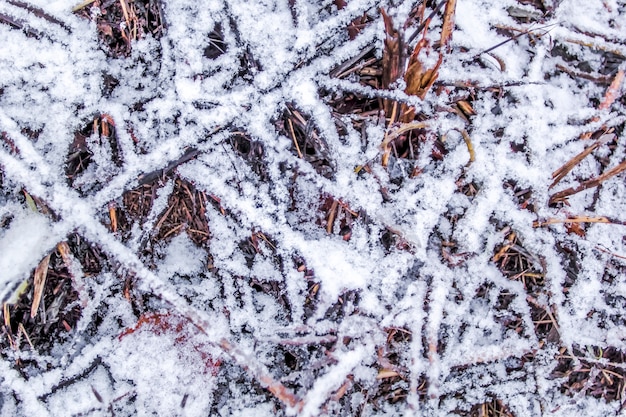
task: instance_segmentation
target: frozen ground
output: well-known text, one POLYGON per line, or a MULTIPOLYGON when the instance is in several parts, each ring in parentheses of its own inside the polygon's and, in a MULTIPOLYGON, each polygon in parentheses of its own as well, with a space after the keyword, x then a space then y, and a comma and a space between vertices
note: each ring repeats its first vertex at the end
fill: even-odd
MULTIPOLYGON (((547 0, 458 0, 450 43, 438 46, 445 7, 438 11, 424 32, 427 43, 418 57, 423 69, 433 68, 442 52, 439 72, 423 99, 405 94, 402 77, 387 90, 375 84, 385 70, 384 51, 397 36, 383 25, 382 7, 407 41, 421 21, 412 1, 165 0, 161 2, 98 1, 80 6, 70 0, 0 1, 0 115, 2 183, 0 202, 0 291, 4 303, 0 370, 0 408, 2 416, 121 415, 206 416, 424 415, 605 416, 623 413, 626 367, 625 197, 623 166, 625 158, 623 76, 626 47, 626 5, 623 1, 547 0), (415 120, 390 123, 393 100, 415 107, 415 120), (106 26, 116 9, 132 44, 105 45, 102 39, 121 39, 119 26, 106 26), (553 173, 589 146, 593 149, 553 186, 553 173), (134 26, 140 13, 162 23, 149 35, 134 26)), ((412 51, 423 33, 406 46, 412 51)), ((437 5, 428 3, 424 17, 437 5)))

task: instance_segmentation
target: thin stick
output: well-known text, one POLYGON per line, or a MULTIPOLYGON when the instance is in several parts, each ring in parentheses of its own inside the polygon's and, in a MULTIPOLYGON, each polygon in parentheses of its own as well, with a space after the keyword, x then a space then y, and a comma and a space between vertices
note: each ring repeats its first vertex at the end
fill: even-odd
POLYGON ((338 201, 333 199, 333 202, 330 209, 327 222, 327 227, 326 229, 328 234, 332 234, 336 215, 338 206, 338 201))
POLYGON ((454 29, 454 19, 456 4, 456 0, 448 0, 445 9, 443 22, 440 39, 440 44, 442 48, 445 46, 449 48, 449 42, 452 37, 452 33, 454 29))
POLYGON ((126 24, 127 29, 129 32, 129 34, 131 30, 130 25, 130 19, 128 11, 128 6, 126 2, 126 0, 120 0, 121 7, 122 9, 126 24))
POLYGON ((412 43, 419 34, 430 22, 435 15, 440 11, 443 6, 443 5, 447 3, 447 0, 442 0, 431 13, 418 27, 408 39, 406 43, 408 44, 412 43))
POLYGON ((570 217, 564 219, 554 218, 550 218, 544 221, 537 221, 533 223, 533 227, 543 227, 548 226, 553 224, 576 223, 600 223, 607 224, 626 225, 626 222, 618 220, 603 216, 598 216, 592 217, 583 215, 583 216, 570 217))
POLYGON ((77 5, 72 8, 72 12, 74 13, 82 9, 96 1, 97 0, 86 0, 77 5))
POLYGON ((619 91, 622 83, 624 79, 625 73, 624 69, 620 69, 613 80, 608 89, 603 100, 599 106, 599 110, 605 110, 611 107, 614 102, 618 96, 619 91))
POLYGON ((297 153, 300 159, 303 159, 303 156, 300 149, 298 144, 293 126, 293 123, 290 121, 292 120, 288 118, 287 121, 289 125, 291 136, 292 134, 293 141, 296 148, 297 153))
POLYGON ((388 134, 383 142, 382 146, 385 147, 392 141, 402 134, 411 130, 418 129, 422 129, 428 126, 426 123, 420 122, 416 122, 414 123, 407 123, 403 124, 398 128, 392 132, 388 134))
POLYGON ((600 146, 615 138, 615 135, 610 135, 606 134, 602 136, 597 141, 585 149, 566 163, 560 168, 552 173, 553 181, 549 188, 550 189, 554 187, 558 183, 578 164, 587 156, 596 149, 600 146))
POLYGON ((551 196, 549 203, 552 204, 563 200, 572 195, 590 188, 597 187, 603 182, 612 177, 620 173, 626 169, 626 160, 617 166, 598 176, 589 180, 582 182, 578 187, 572 187, 562 191, 556 193, 551 196))
POLYGON ((44 292, 46 279, 47 278, 49 262, 50 260, 51 254, 48 254, 42 259, 36 268, 34 274, 34 286, 33 299, 31 305, 31 310, 30 314, 31 318, 35 318, 37 314, 42 298, 44 292))
POLYGON ((466 144, 470 157, 468 163, 465 165, 468 166, 473 162, 475 161, 475 153, 471 139, 468 133, 465 129, 458 130, 461 134, 466 144))

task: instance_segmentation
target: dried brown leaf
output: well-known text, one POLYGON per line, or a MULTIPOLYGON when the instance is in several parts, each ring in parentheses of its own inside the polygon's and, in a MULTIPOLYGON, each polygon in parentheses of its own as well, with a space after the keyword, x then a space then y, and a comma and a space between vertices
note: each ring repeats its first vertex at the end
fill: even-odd
POLYGON ((567 231, 568 234, 575 234, 581 237, 585 237, 586 233, 584 229, 582 228, 581 223, 565 223, 565 227, 567 231))
POLYGON ((390 87, 391 84, 401 77, 404 67, 405 56, 404 49, 404 44, 398 31, 394 28, 392 20, 386 13, 385 11, 381 9, 381 14, 382 14, 385 26, 386 38, 384 42, 384 46, 382 62, 382 88, 386 89, 390 87))
POLYGON ((47 276, 49 263, 51 254, 44 257, 36 268, 34 274, 34 291, 33 298, 31 306, 31 318, 36 317, 37 313, 43 294, 45 288, 45 284, 47 276))
POLYGON ((389 369, 380 369, 376 378, 377 379, 382 379, 391 378, 399 376, 399 373, 393 370, 389 369))
POLYGON ((456 103, 458 107, 464 115, 469 116, 476 115, 476 113, 473 109, 473 108, 469 102, 464 100, 461 100, 456 103))
POLYGON ((451 39, 454 28, 454 19, 456 4, 456 0, 448 0, 445 7, 444 14, 443 23, 440 40, 440 44, 442 48, 446 46, 449 50, 449 43, 451 39))
MULTIPOLYGON (((411 55, 405 77, 406 86, 405 91, 408 95, 415 95, 423 100, 428 90, 432 87, 438 76, 438 71, 443 59, 443 55, 440 53, 436 63, 431 69, 425 69, 419 57, 420 52, 426 47, 426 40, 422 39, 417 44, 411 55)), ((405 122, 410 122, 410 120, 402 120, 405 122)))

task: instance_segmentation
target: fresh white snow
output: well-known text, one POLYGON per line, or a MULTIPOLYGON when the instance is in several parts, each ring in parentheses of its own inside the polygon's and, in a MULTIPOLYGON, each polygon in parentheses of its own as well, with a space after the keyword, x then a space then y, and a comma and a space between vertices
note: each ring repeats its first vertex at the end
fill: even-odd
MULTIPOLYGON (((609 110, 597 110, 609 86, 570 76, 557 68, 570 64, 552 50, 557 44, 599 76, 605 50, 626 57, 626 2, 543 1, 552 10, 541 23, 518 23, 512 12, 538 12, 513 0, 458 0, 451 53, 445 55, 436 85, 422 102, 400 91, 378 92, 349 77, 339 80, 328 75, 333 68, 374 45, 380 57, 384 36, 380 6, 400 25, 417 1, 349 0, 340 11, 332 0, 162 1, 166 29, 158 41, 148 36, 134 43, 128 58, 108 58, 98 41, 96 24, 71 13, 75 0, 28 0, 64 24, 44 20, 14 1, 0 2, 0 16, 11 16, 44 35, 35 37, 0 22, 0 131, 11 139, 0 148, 3 193, 0 202, 0 295, 7 301, 47 253, 74 231, 101 250, 109 260, 101 274, 75 277, 85 285, 81 319, 51 352, 4 350, 0 362, 0 415, 177 415, 186 416, 363 415, 448 416, 497 397, 517 416, 618 415, 622 405, 583 395, 571 397, 559 390, 563 380, 552 376, 557 356, 580 348, 591 353, 584 359, 597 362, 592 348, 626 350, 625 226, 614 224, 588 223, 584 237, 568 232, 563 223, 537 229, 532 222, 577 215, 604 216, 626 223, 626 193, 623 173, 572 197, 564 208, 549 207, 549 196, 620 164, 626 158, 624 85, 609 110), (138 175, 164 168, 191 147, 200 150, 199 157, 178 167, 177 173, 220 204, 205 206, 210 233, 207 253, 182 232, 158 249, 154 267, 140 254, 175 188, 171 178, 162 185, 146 218, 132 226, 125 242, 103 223, 109 202, 121 203, 124 192, 137 186, 138 175), (334 115, 327 104, 330 95, 352 93, 409 101, 429 116, 428 128, 446 139, 443 161, 432 161, 428 142, 416 160, 422 174, 410 179, 396 159, 386 169, 380 165, 385 128, 376 116, 369 117, 362 131, 353 128, 350 115, 334 115), (109 148, 88 137, 93 163, 71 187, 64 176, 67 153, 77 130, 103 112, 114 120, 122 163, 114 165, 109 148), (506 241, 505 225, 517 234, 545 277, 541 299, 530 301, 522 283, 501 275, 492 258, 506 241), (276 126, 288 104, 310 119, 332 167, 332 175, 322 175, 314 165, 292 153, 292 138, 278 133, 276 126), (390 328, 412 333, 399 358, 397 387, 408 397, 396 403, 367 399, 375 391, 390 328), (615 149, 599 148, 593 155, 608 158, 607 169, 590 155, 550 191, 552 173, 593 142, 578 137, 603 126, 617 128, 615 149), (352 222, 350 240, 326 232, 327 213, 316 210, 327 195, 360 216, 352 222), (557 316, 560 346, 539 345, 530 303, 537 302, 557 316), (262 145, 266 181, 231 146, 234 131, 243 131, 262 145), (447 110, 457 98, 454 85, 469 82, 474 96, 471 125, 447 110), (216 60, 205 57, 209 34, 220 26, 227 48, 216 60), (144 324, 124 295, 125 280, 134 280, 133 294, 153 316, 144 324), (43 201, 55 215, 36 212, 16 198, 22 188, 43 201), (531 191, 535 212, 521 208, 505 181, 531 191), (351 41, 347 24, 366 13, 375 19, 351 41), (576 280, 564 291, 570 263, 558 246, 576 252, 576 280), (442 241, 456 242, 456 264, 442 259, 442 241), (242 244, 254 234, 259 242, 250 265, 242 244), (510 38, 504 27, 530 32, 483 54, 487 50, 510 38), (519 319, 519 331, 508 330, 500 320, 506 313, 519 319), (120 81, 110 94, 102 93, 105 72, 120 81), (476 157, 473 163, 460 131, 468 129, 476 157), (479 185, 472 199, 459 191, 458 183, 479 185), (286 362, 289 354, 306 369, 292 370, 286 362), (254 287, 276 285, 278 298, 254 287), (503 292, 513 299, 506 309, 498 307, 503 292), (244 57, 255 62, 246 74, 240 73, 244 57), (428 381, 426 398, 418 398, 421 380, 428 381), (28 363, 23 374, 14 369, 17 358, 28 363), (277 383, 293 387, 293 393, 276 392, 277 383), (386 247, 381 241, 386 232, 397 242, 386 247), (370 161, 371 173, 354 172, 370 161), (337 120, 346 125, 346 135, 338 134, 337 120), (24 131, 39 132, 34 141, 24 131)), ((435 16, 428 34, 431 44, 437 40, 442 14, 435 16)))

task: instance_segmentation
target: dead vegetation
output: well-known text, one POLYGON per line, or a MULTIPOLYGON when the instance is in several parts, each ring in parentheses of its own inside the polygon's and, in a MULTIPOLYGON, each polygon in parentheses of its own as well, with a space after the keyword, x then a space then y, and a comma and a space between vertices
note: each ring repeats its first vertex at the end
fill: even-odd
POLYGON ((164 30, 165 24, 162 13, 161 5, 158 0, 123 0, 117 1, 95 0, 86 0, 72 8, 74 12, 81 16, 95 21, 97 25, 99 38, 106 53, 112 57, 124 57, 130 54, 133 42, 148 35, 160 38, 164 30))
MULTIPOLYGON (((365 161, 354 170, 360 175, 376 175, 373 165, 383 166, 395 186, 419 177, 430 164, 441 164, 450 152, 446 137, 458 133, 467 149, 467 167, 476 160, 471 137, 473 119, 478 116, 472 104, 481 93, 505 100, 503 87, 478 88, 471 83, 453 86, 438 85, 438 73, 446 55, 457 52, 451 47, 456 1, 420 2, 407 22, 394 22, 384 9, 355 19, 345 28, 351 40, 378 18, 384 23, 385 37, 381 55, 372 46, 330 71, 331 78, 353 80, 375 92, 369 95, 351 91, 322 93, 335 118, 338 135, 346 136, 346 119, 367 143, 366 124, 373 123, 383 127, 385 134, 378 144, 381 152, 375 161, 365 161), (452 99, 432 115, 419 110, 413 103, 445 90, 452 99), (456 117, 464 127, 451 131, 439 131, 435 122, 438 117, 456 117), (387 92, 402 84, 405 100, 392 99, 387 92), (440 16, 441 27, 431 27, 434 14, 440 16), (434 42, 431 30, 440 34, 434 42)), ((251 365, 234 343, 222 340, 221 348, 231 360, 229 364, 211 357, 188 329, 197 326, 189 317, 158 313, 137 300, 137 325, 122 332, 118 339, 129 339, 139 332, 174 335, 177 343, 195 351, 206 364, 206 371, 220 379, 215 402, 229 394, 228 379, 238 372, 240 384, 249 384, 262 401, 272 401, 276 408, 303 409, 306 394, 326 367, 337 364, 333 354, 352 342, 334 329, 323 335, 287 334, 270 342, 276 344, 273 375, 251 365)), ((111 267, 104 252, 74 233, 43 258, 30 277, 15 294, 16 301, 3 304, 2 355, 13 359, 16 370, 25 368, 24 351, 47 352, 74 329, 87 299, 82 281, 111 267)), ((502 240, 492 255, 492 264, 508 279, 522 284, 538 345, 522 359, 531 363, 539 350, 558 347, 552 378, 561 381, 561 392, 571 396, 583 395, 624 403, 626 357, 614 347, 576 346, 570 351, 562 342, 543 259, 525 247, 524 238, 506 224, 499 230, 502 240)), ((207 252, 208 268, 219 277, 210 260, 212 234, 206 207, 215 207, 228 221, 237 222, 220 206, 220 199, 178 175, 175 169, 202 154, 198 148, 188 148, 179 160, 137 179, 139 184, 102 208, 102 221, 122 242, 128 239, 134 226, 146 224, 159 190, 169 181, 173 188, 162 211, 157 214, 141 246, 143 260, 158 256, 156 248, 182 233, 207 252)), ((387 340, 377 348, 375 380, 368 386, 359 385, 352 374, 324 401, 322 412, 359 416, 366 406, 382 411, 385 404, 405 403, 411 393, 421 401, 429 401, 429 377, 411 374, 410 344, 417 338, 424 338, 425 356, 436 356, 444 350, 443 333, 428 339, 400 326, 381 329, 387 340), (349 399, 358 393, 363 400, 356 408, 349 399)), ((110 56, 121 59, 129 56, 134 41, 148 35, 158 38, 166 28, 158 1, 87 1, 75 7, 74 12, 94 20, 103 46, 110 56)), ((601 148, 614 150, 620 126, 603 126, 580 137, 588 146, 554 173, 548 205, 566 208, 570 197, 597 188, 626 169, 626 161, 610 167, 606 156, 596 155, 601 148), (583 178, 576 169, 585 158, 596 158, 603 170, 597 175, 583 178), (559 189, 568 177, 575 177, 575 183, 559 189)), ((107 158, 120 168, 123 158, 118 149, 115 122, 110 115, 100 114, 76 132, 68 154, 65 170, 68 184, 85 196, 99 191, 107 179, 84 174, 107 158)), ((332 180, 336 162, 313 118, 289 102, 274 124, 279 134, 291 140, 291 155, 309 164, 317 174, 332 180)), ((269 231, 256 231, 238 244, 249 270, 259 258, 270 258, 277 270, 294 269, 301 275, 307 289, 303 307, 307 318, 318 314, 320 283, 304 258, 283 259, 269 231)), ((308 222, 329 235, 338 235, 348 243, 355 223, 368 223, 367 213, 352 208, 341 197, 321 192, 309 207, 298 206, 298 185, 292 187, 292 209, 308 216, 308 222)), ((601 45, 582 42, 582 46, 595 49, 604 57, 604 67, 588 73, 584 65, 555 47, 552 52, 565 60, 556 69, 576 78, 608 87, 597 109, 606 110, 618 99, 625 72, 615 66, 625 58, 601 45)), ((231 152, 243 161, 262 183, 271 181, 264 144, 241 129, 233 127, 228 140, 231 152)), ((572 213, 566 216, 536 220, 532 226, 546 228, 564 224, 568 233, 584 239, 587 223, 624 224, 601 214, 572 213)), ((279 300, 288 321, 291 308, 283 282, 241 276, 239 285, 279 300)), ((339 325, 349 317, 359 315, 359 293, 346 292, 320 316, 339 325)), ((524 323, 518 312, 508 310, 515 296, 503 291, 497 295, 498 322, 508 331, 524 334, 524 323)), ((472 416, 513 416, 506 403, 495 397, 457 413, 472 416)), ((519 22, 541 21, 553 11, 544 1, 522 1, 523 9, 511 11, 519 22)), ((536 214, 536 191, 512 181, 503 183, 521 209, 536 214)), ((474 256, 440 235, 441 260, 451 267, 458 267, 474 256)), ((216 26, 204 51, 205 58, 215 59, 226 51, 222 29, 216 26)), ((411 250, 409 243, 390 227, 379 238, 386 250, 411 250)), ((455 181, 459 193, 471 201, 482 188, 462 173, 455 181)), ((572 265, 563 292, 577 280, 575 249, 561 248, 563 259, 572 265)), ((125 276, 115 296, 133 298, 131 278, 125 276)), ((514 41, 521 36, 541 36, 538 32, 499 28, 514 41)), ((24 191, 23 203, 43 212, 43 205, 24 191)), ((452 229, 466 213, 446 213, 452 229)), ((8 135, 2 131, 3 143, 14 153, 18 151, 8 135)), ((491 288, 482 285, 475 296, 484 300, 491 288)), ((623 300, 612 300, 617 311, 624 310, 623 300)), ((391 192, 381 185, 380 192, 387 201, 391 192)), ((453 370, 461 372, 478 364, 470 363, 453 370)), ((20 26, 0 14, 0 22, 20 26)), ((346 6, 344 1, 334 1, 339 10, 346 6)), ((301 172, 293 169, 294 185, 301 172)), ((525 152, 522 144, 512 152, 525 152)), ((607 282, 625 271, 619 270, 607 282)), ((609 320, 621 320, 618 313, 609 320)))

